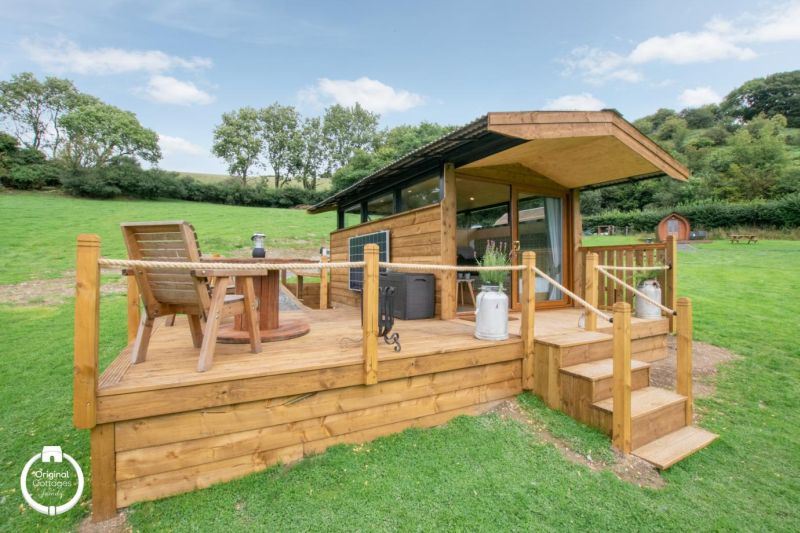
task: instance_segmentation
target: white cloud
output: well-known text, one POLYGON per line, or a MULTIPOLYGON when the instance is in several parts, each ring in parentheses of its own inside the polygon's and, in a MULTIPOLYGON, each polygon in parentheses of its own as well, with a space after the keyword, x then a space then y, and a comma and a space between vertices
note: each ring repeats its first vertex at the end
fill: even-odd
POLYGON ((566 95, 547 101, 544 107, 545 110, 580 110, 584 111, 599 110, 605 108, 605 103, 588 92, 574 95, 566 95))
POLYGON ((177 69, 187 69, 192 70, 212 67, 212 62, 209 58, 199 57, 185 58, 168 54, 158 50, 128 50, 117 48, 101 48, 90 50, 83 49, 75 42, 62 38, 46 40, 23 39, 21 46, 30 59, 49 70, 60 72, 71 72, 81 74, 116 74, 132 72, 142 72, 157 73, 177 69))
POLYGON ((722 97, 716 92, 708 86, 703 86, 684 90, 678 97, 679 101, 686 107, 699 107, 704 105, 717 103, 721 101, 722 97))
POLYGON ((206 105, 211 103, 215 100, 213 96, 199 88, 192 82, 179 80, 173 77, 160 75, 155 75, 150 78, 146 87, 134 91, 141 94, 154 101, 162 103, 182 105, 206 105))
POLYGON ((726 60, 746 61, 757 57, 757 51, 750 47, 758 43, 800 40, 800 0, 794 0, 777 6, 768 12, 757 16, 745 15, 733 20, 716 17, 708 21, 702 30, 693 32, 683 31, 663 36, 653 36, 638 43, 627 53, 619 53, 603 49, 584 46, 573 49, 569 56, 561 61, 566 65, 565 74, 578 74, 587 82, 597 84, 614 79, 632 82, 640 81, 643 77, 637 69, 648 63, 661 62, 678 65, 726 60))
POLYGON ((162 152, 165 157, 181 154, 203 156, 208 154, 207 150, 198 145, 194 144, 187 140, 180 137, 175 137, 159 133, 159 142, 162 152))
POLYGON ((379 81, 364 77, 353 80, 333 80, 326 78, 320 78, 314 86, 301 90, 298 94, 298 100, 313 107, 319 107, 332 103, 348 106, 358 103, 366 109, 378 113, 402 112, 421 105, 425 102, 425 98, 421 95, 404 90, 398 90, 379 81))

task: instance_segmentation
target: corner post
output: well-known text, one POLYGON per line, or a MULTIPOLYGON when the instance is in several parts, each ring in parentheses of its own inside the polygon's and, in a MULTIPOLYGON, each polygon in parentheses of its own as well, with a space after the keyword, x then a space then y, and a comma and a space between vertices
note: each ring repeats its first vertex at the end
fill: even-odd
MULTIPOLYGON (((678 253, 677 250, 677 240, 675 234, 671 234, 667 236, 665 253, 666 263, 670 268, 666 272, 665 305, 671 309, 675 309, 677 298, 678 253)), ((676 333, 676 318, 673 316, 669 317, 670 327, 670 332, 676 333)))
MULTIPOLYGON (((597 253, 593 252, 587 252, 585 262, 585 271, 584 275, 585 285, 584 297, 586 302, 597 308, 598 306, 598 297, 599 275, 597 268, 599 261, 599 257, 597 253)), ((585 328, 588 331, 597 331, 597 317, 594 312, 586 311, 585 328)))
POLYGON ((692 305, 690 298, 682 297, 677 300, 677 374, 676 379, 677 383, 676 392, 686 397, 686 426, 691 425, 693 421, 692 359, 693 324, 692 305))
POLYGON ((378 383, 377 369, 378 365, 377 350, 378 317, 379 297, 379 248, 377 244, 371 243, 364 246, 364 277, 362 293, 363 319, 363 339, 362 348, 364 360, 364 382, 368 385, 378 383))
POLYGON ((534 390, 534 367, 535 345, 534 335, 535 313, 535 253, 531 251, 525 251, 522 255, 522 262, 524 266, 523 277, 522 310, 521 325, 521 336, 523 341, 522 386, 524 390, 534 390))
POLYGON ((83 234, 77 238, 76 289, 74 331, 73 403, 73 423, 77 429, 90 429, 96 426, 96 390, 98 378, 100 282, 100 269, 99 264, 101 240, 97 235, 83 234))
MULTIPOLYGON (((441 264, 450 265, 455 265, 457 261, 456 242, 456 185, 454 164, 445 162, 443 170, 443 195, 441 205, 441 232, 440 236, 441 256, 441 264)), ((439 280, 441 295, 441 309, 440 318, 444 320, 456 318, 457 309, 457 277, 455 271, 442 271, 439 280)))
MULTIPOLYGON (((319 308, 322 309, 328 309, 328 271, 329 269, 323 266, 320 270, 320 285, 319 308)), ((330 258, 326 257, 322 257, 321 260, 322 263, 328 263, 330 258)))
POLYGON ((613 398, 612 429, 612 444, 626 455, 632 451, 631 438, 631 306, 626 302, 615 302, 613 309, 613 398))
POLYGON ((135 276, 132 271, 126 271, 127 276, 127 319, 128 339, 129 345, 136 338, 141 317, 140 302, 140 294, 138 284, 135 276))

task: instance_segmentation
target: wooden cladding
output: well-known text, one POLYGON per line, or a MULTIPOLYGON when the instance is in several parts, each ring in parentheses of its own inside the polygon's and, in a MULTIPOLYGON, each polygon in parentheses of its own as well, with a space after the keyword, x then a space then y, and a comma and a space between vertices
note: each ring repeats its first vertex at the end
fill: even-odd
MULTIPOLYGON (((437 204, 418 209, 331 233, 331 262, 348 261, 348 238, 387 229, 390 233, 389 253, 392 262, 407 262, 441 264, 441 206, 437 204)), ((333 269, 330 276, 330 300, 333 305, 342 304, 355 307, 361 304, 360 292, 350 291, 348 281, 348 269, 333 269)), ((441 305, 441 272, 436 272, 436 315, 440 315, 441 305)))
MULTIPOLYGON (((597 254, 599 266, 609 266, 608 271, 628 283, 635 286, 634 279, 635 272, 627 270, 614 270, 613 267, 618 266, 630 267, 635 266, 645 266, 668 265, 672 263, 672 259, 667 252, 669 248, 663 243, 649 244, 593 247, 581 247, 580 265, 586 265, 586 253, 593 252, 597 254)), ((623 301, 633 305, 634 295, 631 291, 600 274, 597 280, 598 295, 597 302, 599 308, 610 310, 616 302, 623 301)), ((662 289, 665 306, 669 300, 668 296, 671 292, 674 281, 668 270, 652 271, 653 278, 657 280, 662 289)), ((584 281, 589 273, 584 272, 584 281)))

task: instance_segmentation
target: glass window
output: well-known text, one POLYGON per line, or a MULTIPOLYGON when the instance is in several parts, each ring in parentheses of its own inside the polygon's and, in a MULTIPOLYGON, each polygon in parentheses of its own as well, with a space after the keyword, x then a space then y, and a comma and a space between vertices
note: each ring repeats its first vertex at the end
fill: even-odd
POLYGON ((361 213, 362 213, 361 204, 355 204, 344 209, 344 223, 343 227, 345 228, 361 224, 362 220, 361 213))
MULTIPOLYGON (((534 251, 536 255, 536 263, 538 268, 560 283, 563 283, 563 270, 562 266, 564 257, 563 236, 563 200, 559 197, 544 197, 532 193, 520 192, 517 199, 518 234, 520 251, 534 251)), ((563 299, 564 295, 556 286, 552 286, 542 278, 537 276, 536 281, 536 301, 555 301, 563 299)), ((518 289, 521 297, 521 280, 518 289)))
POLYGON ((378 220, 394 213, 394 194, 390 192, 372 199, 367 202, 367 220, 369 221, 378 220))
POLYGON ((401 207, 403 211, 414 209, 422 207, 440 202, 440 186, 439 175, 437 175, 427 178, 422 181, 406 186, 401 189, 401 207))

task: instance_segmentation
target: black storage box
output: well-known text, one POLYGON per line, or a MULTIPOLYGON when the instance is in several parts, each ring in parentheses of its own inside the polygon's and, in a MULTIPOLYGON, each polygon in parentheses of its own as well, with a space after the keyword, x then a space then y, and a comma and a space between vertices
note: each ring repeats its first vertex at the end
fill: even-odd
POLYGON ((433 318, 435 311, 435 278, 434 274, 418 273, 385 272, 380 274, 380 287, 390 286, 395 288, 393 307, 394 317, 403 320, 433 318))

